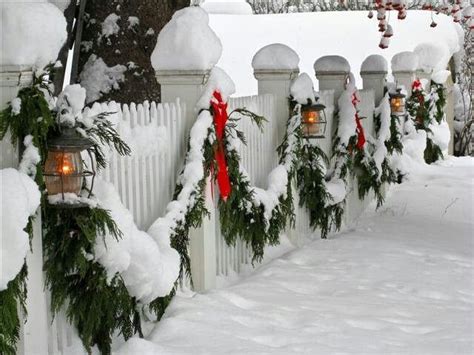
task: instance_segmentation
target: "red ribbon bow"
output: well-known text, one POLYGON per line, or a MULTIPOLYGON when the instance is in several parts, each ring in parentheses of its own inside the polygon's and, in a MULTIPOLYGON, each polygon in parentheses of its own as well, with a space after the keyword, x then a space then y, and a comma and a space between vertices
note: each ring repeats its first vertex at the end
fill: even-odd
MULTIPOLYGON (((365 145, 366 141, 365 135, 363 127, 361 123, 361 119, 359 116, 357 111, 356 110, 355 121, 356 119, 356 124, 357 142, 356 146, 359 150, 363 149, 364 145, 365 145)), ((357 96, 355 92, 354 93, 352 97, 352 102, 353 106, 357 109, 357 105, 360 101, 357 96)))
POLYGON ((215 151, 215 158, 218 166, 217 181, 221 198, 226 201, 231 192, 231 188, 230 179, 228 173, 224 145, 223 140, 226 123, 228 119, 227 108, 227 104, 223 101, 221 93, 217 91, 215 91, 211 100, 211 106, 213 110, 217 144, 215 151))
POLYGON ((417 79, 413 82, 412 86, 412 90, 422 90, 422 85, 420 80, 418 79, 417 79))

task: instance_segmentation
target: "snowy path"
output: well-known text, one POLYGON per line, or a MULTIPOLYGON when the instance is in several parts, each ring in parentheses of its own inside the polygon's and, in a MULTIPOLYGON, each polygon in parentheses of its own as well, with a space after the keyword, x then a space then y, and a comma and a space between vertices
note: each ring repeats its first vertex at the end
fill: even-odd
POLYGON ((318 240, 269 263, 250 276, 232 286, 187 298, 183 296, 176 298, 167 311, 166 315, 149 337, 151 342, 133 339, 121 349, 121 354, 294 354, 298 353, 313 354, 351 353, 356 354, 473 354, 474 285, 473 280, 473 217, 474 159, 451 160, 441 166, 427 167, 408 182, 392 189, 385 206, 377 212, 367 212, 354 229, 325 241, 318 240))

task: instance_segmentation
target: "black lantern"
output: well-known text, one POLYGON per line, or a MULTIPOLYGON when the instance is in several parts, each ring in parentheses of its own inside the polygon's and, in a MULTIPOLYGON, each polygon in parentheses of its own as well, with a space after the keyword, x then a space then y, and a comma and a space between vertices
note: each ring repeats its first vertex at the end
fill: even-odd
POLYGON ((302 119, 301 120, 303 136, 308 139, 313 138, 325 138, 325 134, 326 130, 327 122, 325 111, 326 106, 317 103, 313 104, 302 105, 301 110, 302 119))
POLYGON ((394 115, 399 116, 403 116, 405 113, 405 95, 401 93, 401 89, 397 89, 395 93, 390 93, 389 95, 390 99, 391 113, 394 115))
POLYGON ((85 205, 74 201, 66 201, 65 194, 71 194, 80 195, 85 177, 92 176, 91 188, 88 197, 92 196, 91 195, 95 176, 95 172, 92 154, 90 149, 93 144, 90 140, 79 135, 74 128, 63 128, 60 136, 52 140, 48 141, 48 153, 44 168, 45 183, 48 196, 61 195, 61 200, 53 204, 63 207, 77 208, 85 205), (86 170, 81 156, 81 152, 86 150, 88 152, 91 164, 91 170, 86 170))

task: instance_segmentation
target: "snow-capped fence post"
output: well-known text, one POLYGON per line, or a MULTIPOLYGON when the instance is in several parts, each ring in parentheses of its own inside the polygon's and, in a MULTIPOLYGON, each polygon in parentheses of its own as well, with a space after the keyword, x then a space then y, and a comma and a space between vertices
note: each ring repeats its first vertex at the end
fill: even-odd
POLYGON ((379 105, 384 96, 384 92, 386 83, 386 78, 388 71, 388 66, 387 62, 383 56, 379 55, 371 55, 366 58, 362 64, 360 74, 362 78, 363 82, 363 90, 373 90, 375 96, 374 98, 375 106, 379 105))
MULTIPOLYGON (((348 61, 343 57, 335 55, 328 56, 324 56, 316 60, 314 64, 315 75, 319 82, 319 90, 334 90, 334 103, 337 110, 337 102, 340 96, 345 89, 350 72, 350 66, 348 61)), ((332 138, 339 123, 336 116, 333 119, 331 132, 327 132, 332 138)))
MULTIPOLYGON (((43 266, 42 240, 41 227, 41 214, 38 212, 33 223, 33 238, 31 242, 31 248, 32 252, 28 252, 26 259, 28 267, 27 296, 26 307, 28 312, 27 323, 21 322, 20 334, 21 338, 18 344, 18 354, 44 354, 48 353, 48 330, 50 325, 48 322, 48 308, 44 289, 43 266)), ((9 65, 7 66, 0 66, 0 109, 4 109, 8 102, 14 99, 21 88, 31 85, 33 80, 33 72, 30 66, 9 65)), ((18 147, 14 147, 10 142, 9 132, 0 143, 0 168, 17 168, 19 163, 18 147)))
POLYGON ((412 89, 412 85, 416 77, 416 72, 418 65, 418 58, 416 54, 412 52, 402 52, 397 54, 392 58, 391 65, 392 73, 394 77, 397 86, 404 86, 407 92, 408 96, 411 96, 412 89))
POLYGON ((253 58, 252 64, 254 71, 254 75, 258 82, 258 95, 272 94, 275 97, 277 129, 278 133, 278 142, 282 141, 286 130, 286 126, 290 113, 289 102, 290 88, 292 81, 299 75, 299 57, 296 52, 286 45, 280 44, 271 44, 260 49, 253 58))

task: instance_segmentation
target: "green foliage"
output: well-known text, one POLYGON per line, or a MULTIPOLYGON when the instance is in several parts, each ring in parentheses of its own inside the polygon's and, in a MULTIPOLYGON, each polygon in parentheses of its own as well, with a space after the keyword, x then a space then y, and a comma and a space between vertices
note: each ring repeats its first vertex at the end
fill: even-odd
POLYGON ((368 159, 365 151, 357 149, 354 155, 354 167, 357 179, 358 185, 358 195, 361 200, 365 198, 371 189, 374 192, 377 203, 377 208, 383 205, 384 200, 383 191, 383 185, 382 180, 378 177, 379 172, 374 160, 372 159, 368 159))
POLYGON ((122 140, 110 121, 106 118, 112 113, 102 113, 94 118, 94 123, 91 127, 87 128, 81 125, 87 135, 92 141, 95 158, 98 168, 105 168, 107 163, 101 146, 107 145, 117 151, 121 156, 130 155, 131 151, 128 145, 122 140))
POLYGON ((299 190, 299 201, 300 207, 306 206, 310 219, 310 226, 314 229, 321 228, 321 237, 325 239, 330 231, 332 222, 335 222, 329 213, 333 210, 327 207, 330 203, 331 197, 326 188, 325 182, 324 163, 328 164, 328 159, 324 152, 316 145, 311 145, 309 141, 305 141, 302 145, 298 155, 299 159, 296 176, 297 176, 297 186, 299 190))
MULTIPOLYGON (((107 275, 105 270, 101 265, 94 261, 93 248, 97 238, 109 233, 116 238, 121 238, 121 233, 107 211, 97 208, 62 209, 48 205, 44 194, 45 188, 42 172, 42 167, 47 155, 47 140, 59 136, 60 130, 56 120, 56 114, 48 104, 51 97, 50 85, 46 78, 47 73, 40 77, 36 77, 32 86, 19 90, 18 97, 21 101, 21 109, 18 115, 14 113, 11 104, 0 114, 0 138, 3 139, 8 131, 11 133, 11 142, 16 145, 27 135, 33 135, 33 143, 40 153, 41 160, 37 167, 36 182, 43 193, 42 210, 44 261, 44 270, 46 274, 46 283, 51 292, 51 307, 54 314, 65 306, 68 320, 77 327, 80 338, 88 351, 96 344, 103 354, 109 354, 112 336, 120 334, 126 339, 137 332, 141 335, 140 320, 136 300, 130 296, 122 280, 119 275, 107 275)), ((8 289, 0 294, 2 307, 0 320, 2 332, 0 339, 0 353, 14 353, 15 345, 18 339, 19 322, 17 304, 23 305, 26 298, 25 277, 26 279, 26 265, 15 280, 10 283, 8 289)), ((77 128, 83 130, 94 142, 93 152, 100 168, 105 167, 105 160, 100 146, 109 145, 121 154, 130 154, 130 149, 120 138, 110 122, 106 118, 107 114, 102 114, 95 118, 92 127, 87 128, 79 124, 77 128)), ((31 233, 31 223, 28 229, 31 233)))
MULTIPOLYGON (((40 77, 35 77, 32 86, 24 88, 19 91, 17 96, 21 101, 21 109, 18 114, 14 114, 11 104, 0 113, 0 140, 4 139, 7 132, 9 131, 11 135, 11 142, 14 146, 19 143, 28 135, 32 135, 33 139, 33 143, 39 150, 41 156, 45 159, 47 152, 47 139, 56 129, 53 113, 51 111, 46 97, 51 95, 50 87, 48 83, 45 79, 46 74, 40 77)), ((35 180, 40 187, 43 183, 42 170, 38 168, 35 180)))
POLYGON ((441 123, 444 117, 444 109, 446 105, 446 90, 442 84, 438 84, 432 81, 431 84, 431 92, 428 94, 423 90, 414 91, 412 95, 407 101, 406 107, 410 117, 414 122, 416 130, 425 130, 427 134, 427 142, 424 157, 426 163, 430 164, 438 160, 444 158, 440 147, 433 142, 432 137, 432 130, 429 128, 430 124, 441 123))
POLYGON ((26 316, 26 303, 27 291, 26 287, 27 271, 26 263, 24 264, 20 272, 13 280, 9 282, 6 289, 0 292, 0 303, 1 307, 0 318, 0 354, 9 355, 16 355, 16 345, 19 339, 20 324, 19 311, 20 306, 22 311, 26 316))
MULTIPOLYGON (((234 245, 239 237, 253 250, 253 261, 259 261, 263 258, 265 245, 278 245, 280 233, 286 228, 288 221, 293 221, 293 209, 291 184, 292 172, 289 173, 286 196, 280 196, 278 204, 273 210, 269 221, 265 217, 265 211, 263 206, 254 204, 254 192, 249 180, 242 172, 240 166, 241 156, 233 149, 227 149, 226 155, 229 175, 232 187, 232 192, 226 201, 220 200, 218 204, 221 228, 222 233, 228 245, 234 245)), ((226 136, 224 140, 225 146, 229 147, 229 136, 239 139, 245 144, 245 138, 242 133, 237 130, 236 123, 231 121, 226 127, 226 136)), ((294 152, 287 152, 288 144, 288 136, 286 136, 280 150, 279 148, 281 165, 294 152)), ((265 119, 260 116, 239 110, 238 112, 251 119, 261 129, 265 119)))
POLYGON ((123 281, 119 275, 108 275, 103 267, 93 260, 93 249, 97 239, 109 234, 117 239, 121 238, 121 233, 107 211, 99 208, 86 208, 66 209, 45 205, 43 217, 44 269, 46 276, 46 284, 51 292, 51 308, 55 314, 65 307, 68 320, 77 328, 80 337, 87 351, 91 352, 91 347, 97 345, 102 354, 110 354, 112 337, 117 333, 122 335, 126 340, 141 330, 136 300, 130 296, 123 281))

